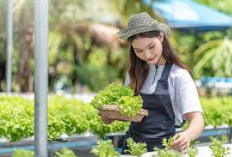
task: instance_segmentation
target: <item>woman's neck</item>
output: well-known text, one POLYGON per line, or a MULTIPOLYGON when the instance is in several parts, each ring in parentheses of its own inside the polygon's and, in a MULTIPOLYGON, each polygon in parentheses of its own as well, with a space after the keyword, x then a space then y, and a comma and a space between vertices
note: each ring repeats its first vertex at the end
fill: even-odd
POLYGON ((159 62, 155 63, 155 65, 159 65, 158 66, 166 64, 166 60, 161 56, 158 61, 159 62))

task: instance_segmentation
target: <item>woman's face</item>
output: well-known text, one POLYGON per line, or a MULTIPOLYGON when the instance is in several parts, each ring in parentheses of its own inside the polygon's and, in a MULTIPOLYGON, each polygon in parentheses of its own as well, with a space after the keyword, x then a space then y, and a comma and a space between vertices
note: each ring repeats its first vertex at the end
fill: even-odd
POLYGON ((157 65, 164 64, 165 61, 162 56, 162 50, 163 50, 162 46, 163 38, 164 38, 162 34, 158 37, 149 38, 147 37, 138 37, 133 40, 132 45, 133 48, 135 52, 136 56, 150 64, 155 64, 157 65))

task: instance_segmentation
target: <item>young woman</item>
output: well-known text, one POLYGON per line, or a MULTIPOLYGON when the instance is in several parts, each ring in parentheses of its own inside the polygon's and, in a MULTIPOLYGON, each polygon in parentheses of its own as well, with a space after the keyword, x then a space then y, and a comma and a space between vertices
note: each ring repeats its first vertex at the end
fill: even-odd
MULTIPOLYGON (((130 16, 128 28, 122 30, 117 33, 118 37, 128 41, 131 45, 130 50, 130 54, 128 68, 128 73, 125 84, 131 86, 134 90, 136 95, 141 95, 143 102, 143 108, 148 110, 148 116, 138 123, 132 122, 126 136, 126 138, 132 137, 135 142, 146 142, 148 151, 153 151, 153 147, 163 148, 162 143, 163 138, 169 138, 173 136, 178 138, 172 144, 173 149, 184 153, 189 146, 191 141, 197 138, 203 130, 204 124, 202 113, 202 109, 199 101, 199 97, 193 80, 187 68, 181 62, 170 46, 168 39, 170 32, 169 28, 165 25, 155 20, 145 12, 130 16), (185 130, 177 134, 176 133, 176 127, 181 125, 186 119, 189 123, 189 127, 185 130)), ((126 149, 126 144, 123 148, 126 149)))

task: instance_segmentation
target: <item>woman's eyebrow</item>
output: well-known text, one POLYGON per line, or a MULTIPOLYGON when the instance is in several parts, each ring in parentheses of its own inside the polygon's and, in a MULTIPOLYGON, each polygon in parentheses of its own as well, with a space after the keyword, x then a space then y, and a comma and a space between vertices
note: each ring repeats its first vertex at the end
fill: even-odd
MULTIPOLYGON (((148 47, 153 43, 155 42, 153 41, 151 42, 144 48, 148 47)), ((141 49, 133 47, 134 49, 141 50, 141 49)))

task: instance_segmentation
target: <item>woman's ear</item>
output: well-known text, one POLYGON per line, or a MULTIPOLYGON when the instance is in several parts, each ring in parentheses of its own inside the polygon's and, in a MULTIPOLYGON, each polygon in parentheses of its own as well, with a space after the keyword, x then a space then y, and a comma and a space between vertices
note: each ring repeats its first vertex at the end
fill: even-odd
POLYGON ((158 38, 162 43, 164 39, 164 35, 161 31, 158 37, 158 38))

